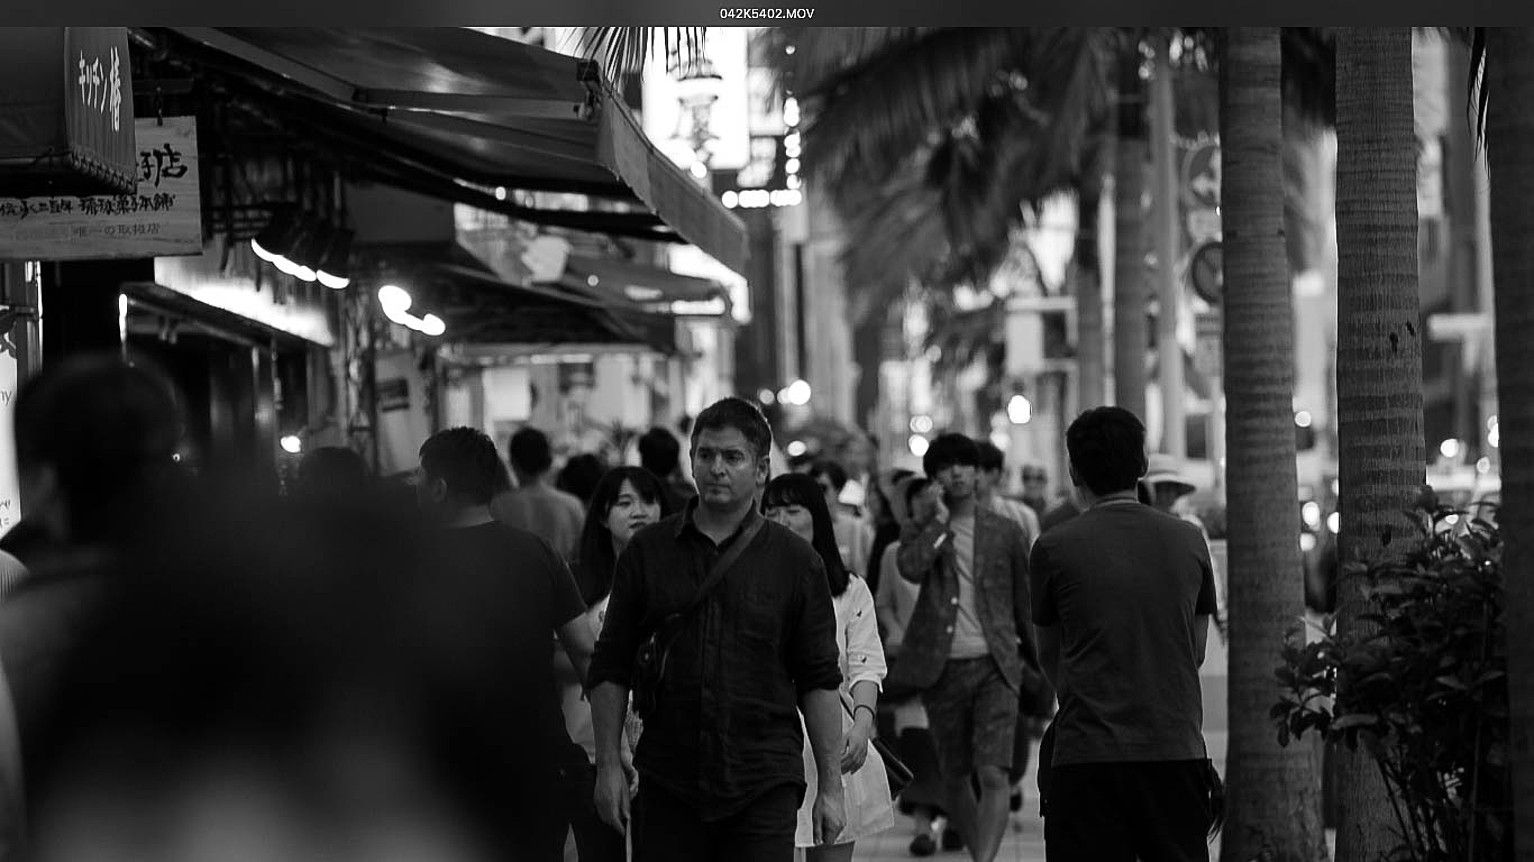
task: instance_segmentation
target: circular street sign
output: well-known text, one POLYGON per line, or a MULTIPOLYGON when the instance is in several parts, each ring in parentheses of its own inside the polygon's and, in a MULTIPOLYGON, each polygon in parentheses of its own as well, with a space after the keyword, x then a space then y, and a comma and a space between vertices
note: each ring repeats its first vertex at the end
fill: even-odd
POLYGON ((1208 242, 1196 249, 1190 259, 1189 270, 1193 288, 1199 296, 1212 305, 1220 305, 1224 291, 1223 276, 1223 261, 1222 246, 1220 242, 1208 242))
POLYGON ((1195 208, 1214 209, 1218 207, 1221 182, 1221 158, 1220 147, 1213 143, 1202 143, 1189 151, 1183 166, 1183 189, 1188 203, 1195 208))

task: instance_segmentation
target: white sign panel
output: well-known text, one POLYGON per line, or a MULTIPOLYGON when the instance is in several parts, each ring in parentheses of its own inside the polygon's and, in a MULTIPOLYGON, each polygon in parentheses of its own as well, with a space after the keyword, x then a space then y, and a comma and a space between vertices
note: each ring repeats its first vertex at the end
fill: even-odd
POLYGON ((144 118, 136 120, 139 178, 137 195, 57 196, 0 199, 0 259, 51 260, 134 258, 197 254, 202 252, 201 204, 195 118, 190 117, 144 118))

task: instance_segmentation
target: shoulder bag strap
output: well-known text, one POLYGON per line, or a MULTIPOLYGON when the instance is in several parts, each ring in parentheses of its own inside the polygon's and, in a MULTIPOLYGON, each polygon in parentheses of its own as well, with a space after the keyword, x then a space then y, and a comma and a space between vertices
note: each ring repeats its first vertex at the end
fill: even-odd
POLYGON ((731 546, 713 565, 689 605, 673 617, 673 621, 680 622, 698 610, 755 538, 760 531, 765 519, 758 516, 746 527, 731 546))

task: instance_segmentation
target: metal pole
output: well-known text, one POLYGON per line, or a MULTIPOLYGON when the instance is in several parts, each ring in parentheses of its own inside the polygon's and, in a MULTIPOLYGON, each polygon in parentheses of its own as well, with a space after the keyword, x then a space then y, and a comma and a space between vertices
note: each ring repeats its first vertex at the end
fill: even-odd
POLYGON ((1155 65, 1151 84, 1152 92, 1151 119, 1152 181, 1154 208, 1151 222, 1154 240, 1158 300, 1157 336, 1162 429, 1160 450, 1180 459, 1186 456, 1185 393, 1182 348, 1176 336, 1181 308, 1181 290, 1176 278, 1176 260, 1179 252, 1178 191, 1175 150, 1174 104, 1167 39, 1158 37, 1155 41, 1155 65))

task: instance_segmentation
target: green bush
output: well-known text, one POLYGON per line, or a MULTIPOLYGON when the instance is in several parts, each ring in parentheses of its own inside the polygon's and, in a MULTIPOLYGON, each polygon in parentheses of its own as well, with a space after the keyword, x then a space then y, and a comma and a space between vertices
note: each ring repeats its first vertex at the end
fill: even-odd
POLYGON ((1334 619, 1326 619, 1321 639, 1306 644, 1301 632, 1291 632, 1277 676, 1284 694, 1271 712, 1282 746, 1313 729, 1329 741, 1367 748, 1383 774, 1402 842, 1391 858, 1434 862, 1512 859, 1511 785, 1508 758, 1509 718, 1501 547, 1498 529, 1492 520, 1441 507, 1428 492, 1415 512, 1423 537, 1402 555, 1344 568, 1342 589, 1362 589, 1366 611, 1360 619, 1374 630, 1344 642, 1335 636, 1334 619))

